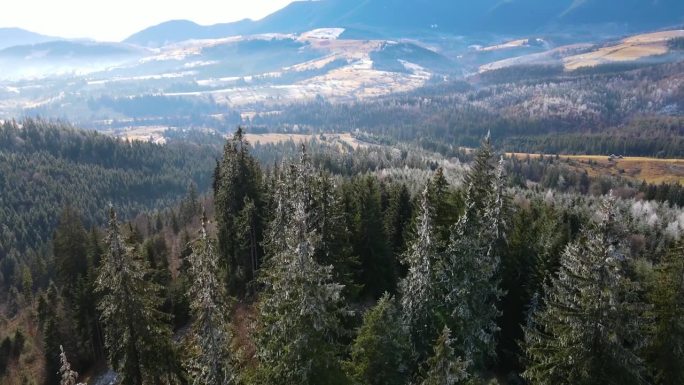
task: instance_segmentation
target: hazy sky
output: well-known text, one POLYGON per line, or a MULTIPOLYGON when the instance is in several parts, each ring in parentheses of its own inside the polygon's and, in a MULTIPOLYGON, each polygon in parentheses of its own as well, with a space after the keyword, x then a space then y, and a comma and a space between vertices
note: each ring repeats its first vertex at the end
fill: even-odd
POLYGON ((0 27, 19 27, 43 34, 71 38, 91 38, 99 40, 119 41, 146 27, 174 19, 188 19, 201 24, 210 24, 233 21, 245 18, 259 19, 287 5, 291 0, 75 0, 2 0, 3 4, 0 14, 0 27))

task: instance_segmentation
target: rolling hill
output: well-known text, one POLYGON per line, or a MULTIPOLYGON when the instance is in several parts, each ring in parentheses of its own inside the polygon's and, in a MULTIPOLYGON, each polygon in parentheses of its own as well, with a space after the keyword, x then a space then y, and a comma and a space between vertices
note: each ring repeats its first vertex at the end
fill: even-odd
POLYGON ((0 49, 20 45, 26 45, 42 43, 57 40, 61 40, 60 38, 47 36, 25 30, 18 28, 0 28, 0 49))
POLYGON ((103 70, 110 67, 124 64, 141 58, 147 53, 139 47, 118 43, 108 43, 84 41, 74 41, 58 40, 28 45, 13 46, 0 50, 0 65, 3 69, 2 78, 7 79, 15 79, 77 73, 88 73, 103 70))

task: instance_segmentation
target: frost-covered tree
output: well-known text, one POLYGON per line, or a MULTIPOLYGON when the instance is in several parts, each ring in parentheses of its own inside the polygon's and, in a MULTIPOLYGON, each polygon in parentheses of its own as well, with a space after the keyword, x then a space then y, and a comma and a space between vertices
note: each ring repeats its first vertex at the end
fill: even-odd
POLYGON ((445 313, 449 318, 447 324, 458 333, 454 348, 459 355, 472 362, 476 368, 481 369, 488 359, 495 354, 496 336, 499 329, 496 320, 501 315, 497 305, 503 293, 500 287, 499 267, 500 261, 497 245, 504 236, 506 199, 504 182, 503 165, 501 160, 498 168, 493 165, 493 154, 488 135, 477 153, 472 167, 466 176, 465 211, 458 221, 452 228, 446 252, 437 269, 440 292, 444 299, 445 313))
POLYGON ((59 355, 60 363, 60 368, 59 373, 61 378, 60 385, 80 385, 82 384, 77 384, 78 374, 76 371, 72 370, 65 353, 63 348, 60 344, 60 357, 59 355))
POLYGON ((599 211, 600 219, 577 241, 568 246, 562 256, 560 271, 545 295, 542 309, 533 315, 526 330, 526 352, 530 363, 523 375, 533 384, 538 385, 641 384, 646 383, 644 376, 644 364, 638 353, 645 340, 643 330, 645 306, 640 302, 639 286, 627 277, 625 268, 626 258, 613 197, 603 200, 599 211))
MULTIPOLYGON (((281 228, 282 248, 268 258, 260 280, 265 287, 258 304, 259 319, 255 337, 256 355, 259 365, 254 378, 256 384, 345 384, 346 378, 339 363, 341 347, 337 341, 342 331, 341 320, 344 311, 341 302, 342 286, 334 282, 332 267, 319 265, 314 258, 316 247, 320 241, 320 236, 311 227, 310 211, 306 211, 310 203, 311 191, 307 170, 310 166, 304 153, 301 162, 292 169, 296 177, 289 187, 293 192, 289 201, 281 201, 283 226, 281 228)), ((277 232, 272 232, 271 236, 277 236, 277 232)))
POLYGON ((308 227, 318 235, 319 239, 314 256, 315 261, 322 265, 332 265, 334 269, 334 280, 345 285, 345 296, 354 297, 360 289, 357 283, 360 273, 360 264, 357 257, 353 253, 351 241, 352 234, 347 225, 344 208, 340 195, 332 178, 327 172, 314 170, 311 164, 305 147, 302 147, 302 152, 299 164, 284 165, 278 169, 273 179, 273 206, 271 218, 265 237, 265 248, 269 256, 277 254, 286 247, 282 234, 287 230, 289 219, 286 214, 294 211, 294 204, 298 192, 295 187, 300 185, 309 186, 305 198, 305 211, 309 219, 308 227))
POLYGON ((400 309, 395 299, 386 293, 374 307, 365 314, 363 323, 356 338, 351 347, 351 360, 346 363, 348 375, 355 383, 361 385, 405 385, 410 375, 411 349, 407 331, 402 322, 400 309))
POLYGON ((189 363, 186 365, 193 384, 220 385, 233 383, 234 377, 230 352, 230 345, 231 337, 227 318, 228 312, 224 290, 220 277, 220 270, 217 252, 214 243, 207 234, 206 228, 207 218, 203 214, 200 238, 191 245, 192 253, 188 258, 189 264, 190 287, 189 292, 191 313, 193 317, 192 326, 192 346, 189 363))
POLYGON ((435 272, 435 266, 438 257, 436 247, 433 223, 433 210, 430 204, 428 187, 426 187, 422 195, 420 211, 415 238, 411 243, 404 259, 408 269, 407 275, 400 283, 402 313, 404 323, 408 329, 411 337, 411 341, 420 362, 427 358, 431 345, 439 333, 440 327, 438 313, 441 307, 441 302, 436 291, 437 287, 435 272))
POLYGON ((451 331, 445 326, 434 346, 434 354, 427 362, 427 371, 420 385, 455 385, 463 382, 468 379, 468 362, 457 356, 452 347, 453 341, 451 338, 451 331))
POLYGON ((111 366, 118 373, 121 385, 136 385, 164 383, 177 383, 178 366, 171 340, 171 331, 167 322, 168 316, 160 311, 161 301, 158 295, 159 288, 146 277, 146 265, 133 247, 125 244, 121 235, 115 211, 111 208, 106 244, 107 248, 101 264, 96 284, 96 290, 100 297, 99 308, 104 329, 105 344, 111 366))

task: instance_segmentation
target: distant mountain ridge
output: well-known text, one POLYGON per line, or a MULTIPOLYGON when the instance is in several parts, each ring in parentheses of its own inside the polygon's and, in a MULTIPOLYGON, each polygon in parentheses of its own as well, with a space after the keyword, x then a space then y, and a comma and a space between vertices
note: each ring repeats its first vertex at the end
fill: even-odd
POLYGON ((42 43, 56 40, 60 40, 60 38, 43 35, 22 29, 18 28, 0 28, 0 50, 9 47, 20 45, 28 45, 42 43))
POLYGON ((258 21, 244 20, 238 22, 203 26, 189 21, 177 20, 150 27, 131 36, 124 42, 145 46, 156 46, 192 39, 218 38, 227 36, 260 33, 283 33, 304 32, 315 28, 334 27, 352 28, 370 33, 380 33, 387 36, 404 36, 408 34, 428 34, 445 33, 466 35, 480 33, 517 34, 524 35, 556 28, 564 29, 574 25, 584 26, 588 25, 607 24, 615 26, 627 33, 668 26, 684 23, 684 1, 676 0, 482 0, 475 2, 468 0, 321 0, 317 1, 295 1, 284 8, 258 21))

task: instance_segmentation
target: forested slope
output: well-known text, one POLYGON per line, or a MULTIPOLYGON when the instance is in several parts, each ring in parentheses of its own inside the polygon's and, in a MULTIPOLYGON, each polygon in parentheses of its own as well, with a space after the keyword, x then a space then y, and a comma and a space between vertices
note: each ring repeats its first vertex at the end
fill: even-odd
POLYGON ((203 192, 210 186, 214 160, 219 148, 186 144, 173 144, 166 146, 140 142, 126 142, 97 133, 73 129, 67 125, 36 120, 26 120, 19 123, 7 122, 0 127, 0 240, 0 261, 9 256, 14 258, 32 248, 39 248, 50 237, 62 209, 66 204, 76 207, 82 212, 87 225, 102 224, 109 204, 115 205, 123 218, 146 210, 170 205, 186 194, 191 183, 203 192))
POLYGON ((602 66, 565 73, 561 67, 545 66, 520 66, 484 73, 462 81, 430 86, 409 93, 394 95, 367 101, 333 104, 319 100, 308 103, 275 107, 263 106, 279 113, 258 115, 250 122, 256 127, 307 130, 314 132, 334 130, 342 131, 357 130, 390 140, 402 142, 413 141, 430 150, 451 153, 459 146, 476 147, 481 137, 489 130, 495 142, 508 151, 523 152, 605 154, 619 154, 637 156, 684 157, 684 62, 665 64, 646 63, 602 66))

